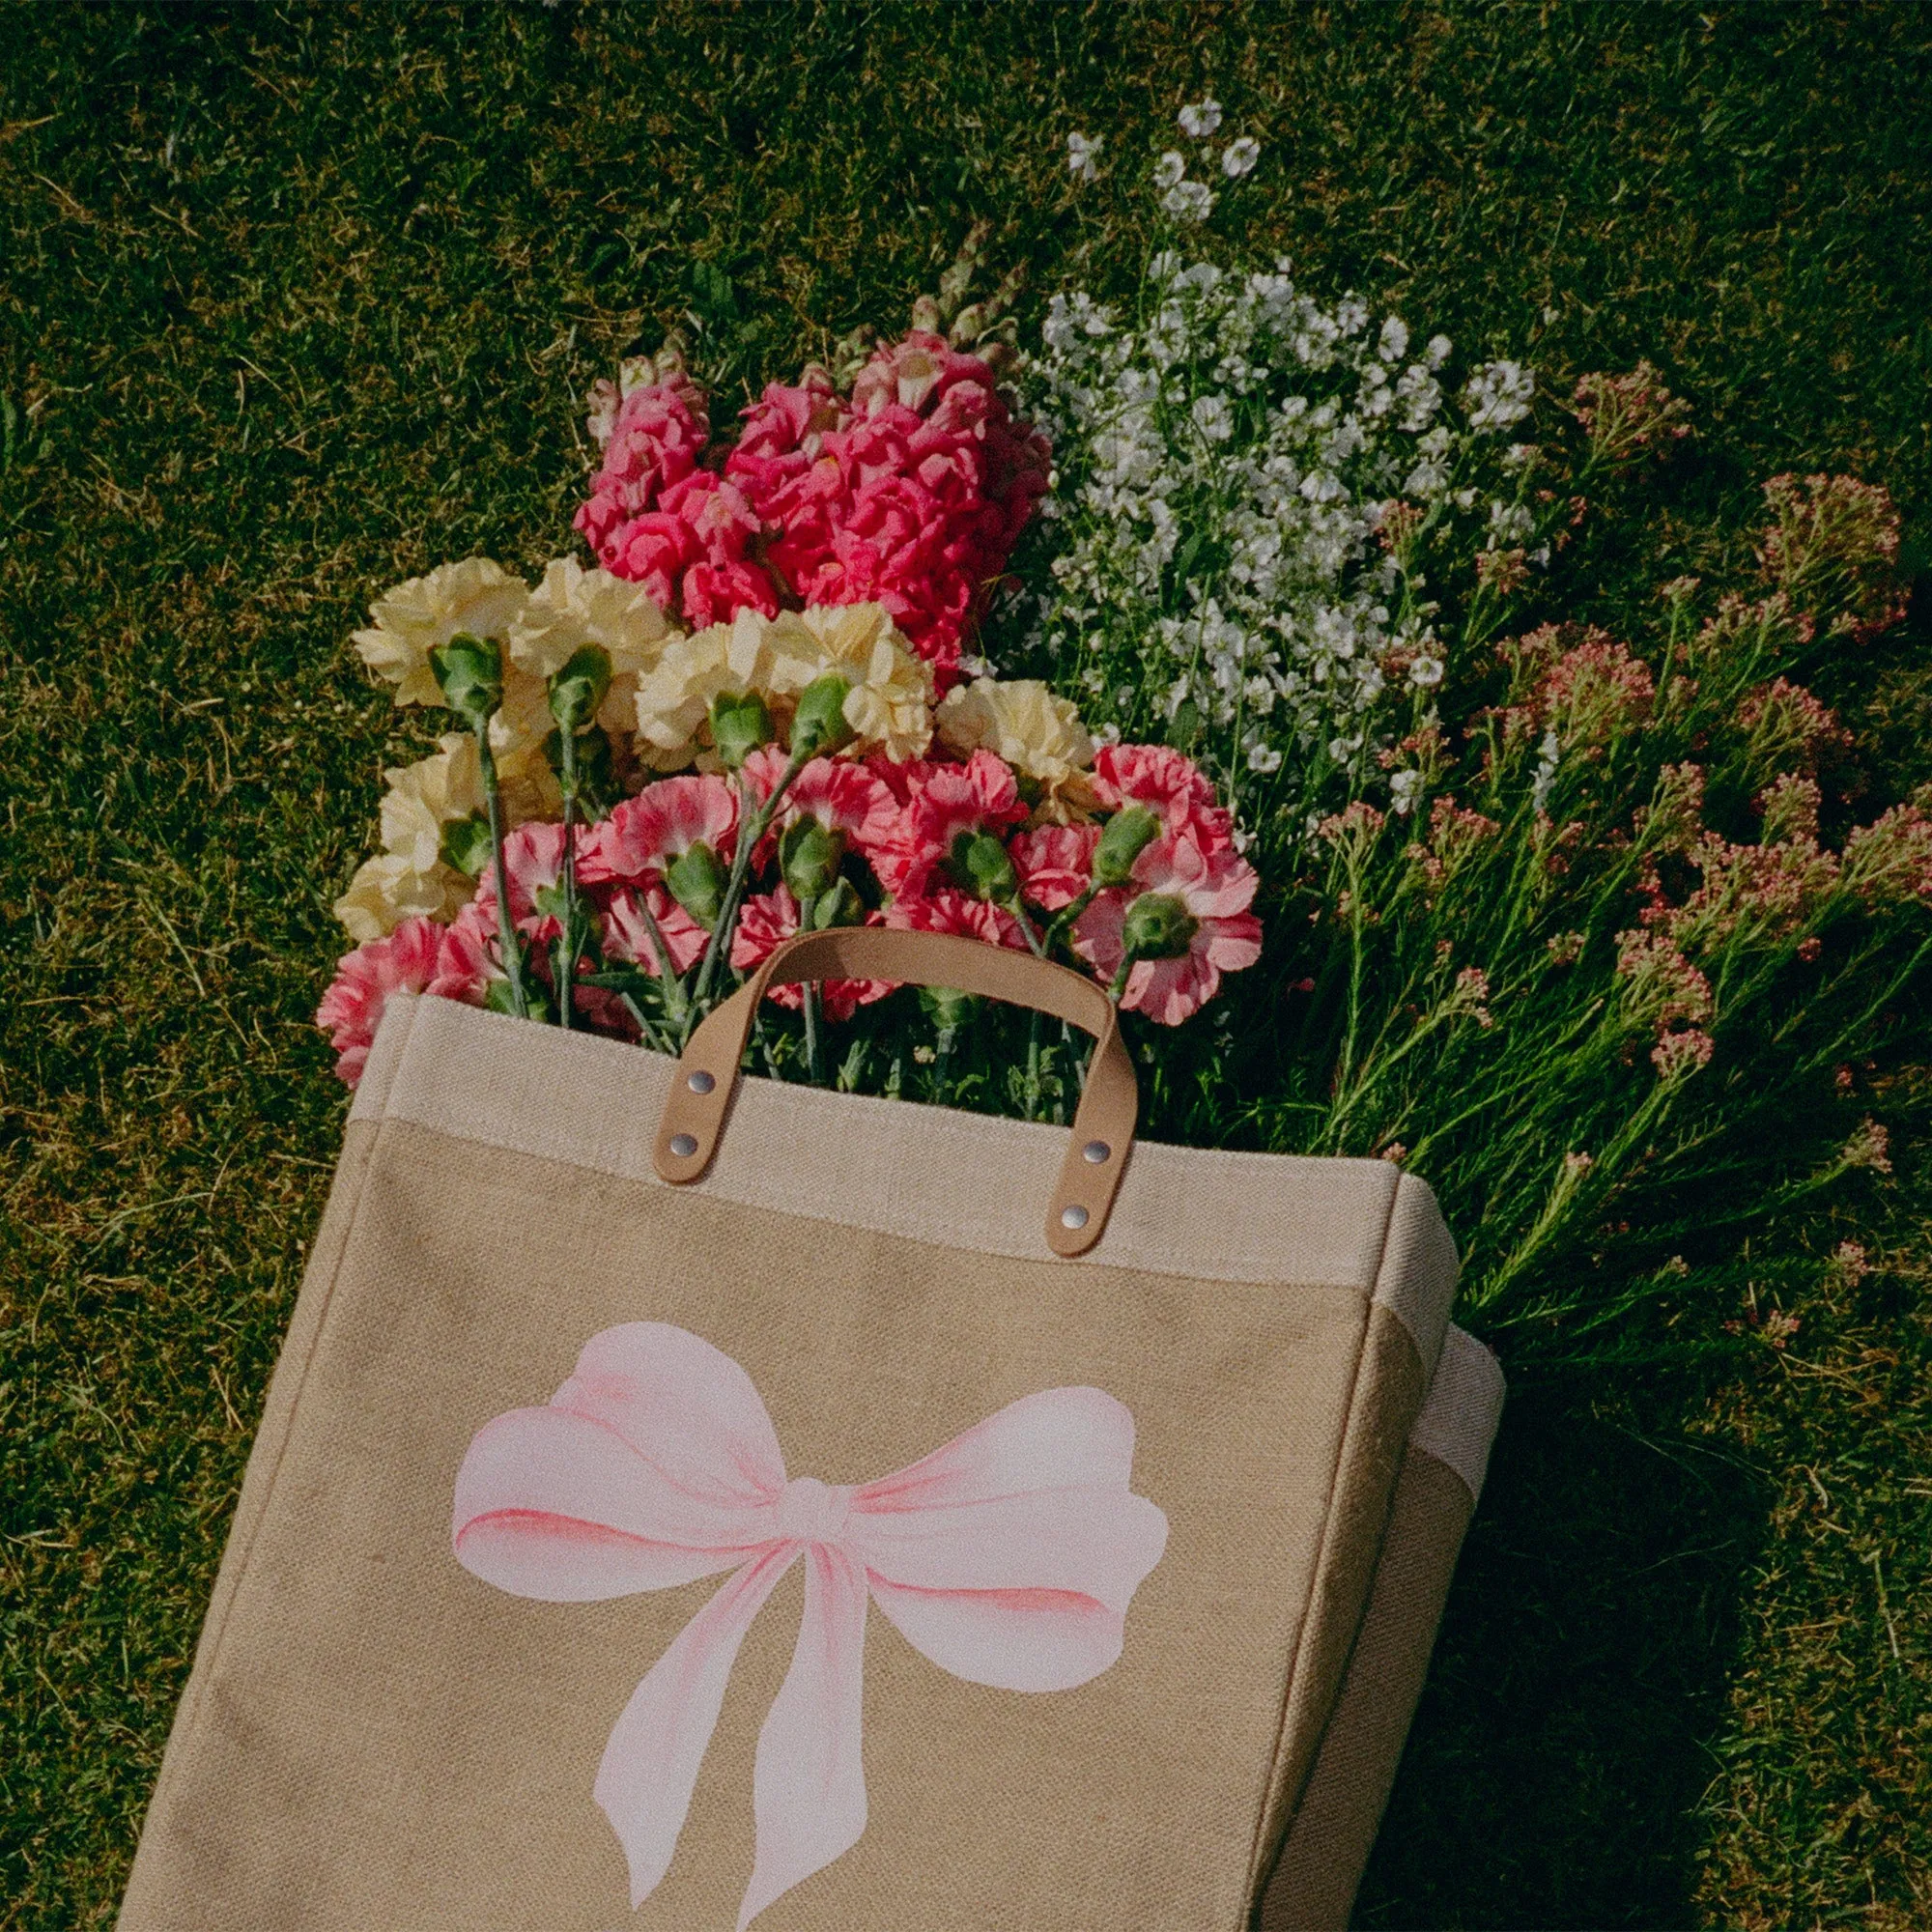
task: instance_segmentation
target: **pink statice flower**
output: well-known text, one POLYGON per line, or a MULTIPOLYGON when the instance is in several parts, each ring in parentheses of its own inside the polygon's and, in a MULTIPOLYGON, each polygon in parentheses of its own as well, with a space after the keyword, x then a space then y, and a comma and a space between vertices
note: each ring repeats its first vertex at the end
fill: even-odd
MULTIPOLYGON (((742 973, 752 971, 800 929, 798 903, 782 882, 771 892, 746 899, 732 943, 731 965, 742 973)), ((821 1004, 826 1015, 834 1021, 848 1020, 859 1006, 875 1003, 895 989, 893 982, 870 980, 830 980, 820 982, 821 1004)), ((803 1007, 805 989, 802 983, 774 987, 768 996, 776 1003, 795 1010, 803 1007)))
POLYGON ((352 1087, 358 1083, 389 995, 399 991, 418 993, 430 990, 436 974, 443 928, 425 917, 406 919, 385 937, 364 943, 339 960, 337 974, 315 1013, 317 1027, 329 1034, 337 1059, 337 1076, 352 1087))
POLYGON ((620 802, 606 819, 588 833, 579 853, 578 877, 586 884, 638 883, 660 880, 668 867, 701 841, 720 857, 728 859, 735 843, 739 815, 738 796, 733 786, 717 774, 681 775, 653 782, 634 797, 620 802))
POLYGON ((1223 974, 1251 966, 1261 956, 1262 927, 1249 910, 1259 882, 1253 869, 1229 848, 1206 850, 1192 836, 1168 834, 1149 844, 1134 862, 1134 889, 1111 889, 1098 895, 1074 924, 1074 947, 1106 983, 1114 982, 1126 956, 1129 924, 1156 912, 1177 952, 1170 956, 1138 958, 1128 973, 1121 1003, 1166 1026, 1179 1025, 1218 992, 1223 974))
POLYGON ((1020 878, 1022 894, 1027 902, 1054 914, 1077 900, 1089 888, 1094 850, 1100 836, 1099 826, 1090 823, 1078 825, 1045 825, 1015 837, 1009 849, 1020 878))
POLYGON ((1096 753, 1094 771, 1094 791, 1107 810, 1137 805, 1159 815, 1165 835, 1189 835, 1205 853, 1233 847, 1233 818, 1217 799, 1211 783, 1191 760, 1165 746, 1105 745, 1096 753))

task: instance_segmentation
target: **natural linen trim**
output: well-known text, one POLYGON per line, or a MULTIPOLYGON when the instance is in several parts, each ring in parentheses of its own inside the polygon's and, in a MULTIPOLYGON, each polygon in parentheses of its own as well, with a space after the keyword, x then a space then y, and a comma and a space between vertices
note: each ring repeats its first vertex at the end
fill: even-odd
POLYGON ((1462 1328, 1449 1326, 1429 1394, 1410 1435, 1410 1445, 1450 1467, 1468 1489, 1472 1501, 1480 1496, 1504 1398, 1506 1378, 1491 1350, 1462 1328))
MULTIPOLYGON (((1234 1153, 1136 1141, 1105 1236, 1089 1256, 1060 1265, 1127 1269, 1195 1280, 1350 1289, 1387 1307, 1411 1334, 1427 1375, 1434 1372, 1455 1289, 1458 1259, 1426 1185, 1383 1161, 1234 1153)), ((1039 1231, 1065 1149, 1066 1129, 746 1077, 741 1083, 713 1166, 693 1190, 752 1207, 963 1250, 1027 1260, 1048 1258, 1039 1231)), ((652 1144, 676 1063, 610 1038, 533 1025, 444 999, 391 995, 349 1118, 393 1121, 658 1187, 652 1144)))

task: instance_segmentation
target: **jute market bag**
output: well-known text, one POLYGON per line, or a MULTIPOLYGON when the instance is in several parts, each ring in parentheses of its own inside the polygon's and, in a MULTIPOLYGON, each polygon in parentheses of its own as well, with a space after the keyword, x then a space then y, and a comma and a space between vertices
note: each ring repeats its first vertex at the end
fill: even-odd
POLYGON ((1133 1068, 1100 989, 1074 973, 972 941, 852 927, 794 940, 696 1032, 682 1062, 429 998, 393 1000, 371 1053, 123 1906, 125 1930, 732 1928, 1236 1931, 1248 1922, 1300 1797, 1356 1636, 1408 1436, 1440 1351, 1457 1263, 1429 1190, 1385 1163, 1227 1154, 1134 1143, 1133 1068), (933 983, 1039 1007, 1097 1038, 1073 1132, 737 1076, 746 1035, 767 985, 843 976, 933 983))
POLYGON ((1451 1326, 1423 1409, 1410 1435, 1361 1629, 1311 1773, 1264 1899, 1259 1932, 1344 1932, 1388 1799, 1423 1683, 1461 1544, 1482 1488, 1505 1389, 1495 1357, 1466 1333, 1451 1326))

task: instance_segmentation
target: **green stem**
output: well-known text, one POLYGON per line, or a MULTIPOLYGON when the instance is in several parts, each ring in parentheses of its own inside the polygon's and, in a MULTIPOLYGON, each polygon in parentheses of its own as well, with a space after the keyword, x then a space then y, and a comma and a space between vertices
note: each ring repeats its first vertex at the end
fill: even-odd
POLYGON ((504 853, 504 835, 498 780, 487 722, 476 729, 480 774, 484 788, 491 839, 502 961, 510 987, 513 1011, 518 1018, 529 1017, 523 977, 521 953, 510 903, 504 853))
POLYGON ((579 948, 574 839, 578 781, 576 736, 568 727, 560 733, 563 846, 562 872, 564 910, 559 949, 554 957, 559 1008, 559 1025, 566 1031, 573 1029, 576 964, 579 948))
POLYGON ((683 1039, 688 1042, 691 1030, 709 1000, 718 966, 734 929, 753 850, 764 837, 791 782, 812 755, 809 748, 794 748, 781 778, 757 812, 749 811, 751 795, 749 783, 740 776, 740 827, 724 898, 699 966, 692 1001, 684 1019, 683 1039))

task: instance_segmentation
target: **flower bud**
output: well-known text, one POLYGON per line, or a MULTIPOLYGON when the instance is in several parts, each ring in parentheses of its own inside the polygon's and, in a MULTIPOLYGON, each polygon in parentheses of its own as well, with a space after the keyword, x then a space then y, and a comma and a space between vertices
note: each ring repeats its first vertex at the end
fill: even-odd
POLYGON ((722 691, 712 702, 710 721, 713 742, 722 762, 730 770, 740 770, 752 753, 772 741, 775 735, 770 715, 762 698, 755 693, 733 694, 722 691))
POLYGON ((982 1004, 979 997, 951 988, 926 986, 919 989, 921 1006, 942 1033, 954 1033, 973 1018, 982 1004))
POLYGON ((666 870, 665 882, 673 898, 707 931, 713 929, 721 913, 727 881, 726 869, 713 849, 701 840, 695 843, 666 870))
POLYGON ((795 757, 802 753, 809 756, 833 753, 851 741, 855 734, 844 718, 844 705, 850 694, 849 681, 835 672, 828 672, 810 683, 799 697, 792 732, 792 751, 795 757))
POLYGON ((469 878, 479 878, 492 860, 493 850, 487 814, 477 813, 451 822, 444 827, 440 840, 440 855, 443 863, 469 878))
POLYGON ((950 868, 963 885, 979 898, 999 903, 1009 903, 1018 892, 1018 874, 1009 854, 998 838, 987 832, 962 833, 955 838, 950 856, 950 868))
POLYGON ((497 642, 459 632, 444 644, 431 649, 430 664, 446 704, 472 731, 484 731, 500 701, 502 690, 501 657, 497 642))
POLYGON ((611 672, 611 661, 606 651, 594 644, 584 644, 549 679, 549 707, 561 731, 574 736, 591 721, 608 689, 611 672))
POLYGON ((841 835, 828 830, 815 816, 806 813, 785 827, 779 840, 779 854, 782 880, 802 906, 815 901, 828 892, 836 879, 844 842, 841 835))
POLYGON ((856 889, 848 879, 841 877, 835 880, 828 891, 819 895, 813 906, 810 923, 812 929, 823 930, 835 926, 863 924, 866 917, 866 907, 856 889))
POLYGON ((1176 958, 1186 954, 1199 924, 1179 898, 1168 895, 1143 894, 1127 908, 1122 928, 1123 950, 1133 959, 1176 958))
POLYGON ((1107 821, 1096 844, 1091 866, 1092 883, 1103 888, 1123 886, 1130 883, 1134 862, 1161 829, 1158 815, 1145 807, 1130 805, 1115 812, 1107 821))

